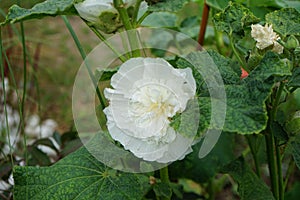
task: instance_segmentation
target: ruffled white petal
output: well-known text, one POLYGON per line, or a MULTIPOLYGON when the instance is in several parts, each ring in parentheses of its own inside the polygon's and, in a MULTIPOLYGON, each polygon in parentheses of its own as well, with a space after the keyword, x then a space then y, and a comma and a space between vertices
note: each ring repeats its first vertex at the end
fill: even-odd
POLYGON ((165 60, 158 58, 132 58, 121 65, 119 70, 111 79, 111 84, 114 89, 105 89, 104 94, 106 98, 110 100, 110 105, 104 111, 107 117, 107 127, 113 139, 121 143, 125 149, 129 150, 136 156, 148 161, 156 161, 164 163, 170 162, 184 157, 190 150, 191 140, 183 137, 177 133, 169 126, 170 120, 176 113, 180 113, 184 111, 188 100, 194 97, 196 89, 196 84, 191 69, 175 69, 165 60))
POLYGON ((256 47, 259 49, 264 49, 272 45, 274 45, 272 51, 279 53, 279 54, 283 52, 283 47, 276 41, 280 39, 280 37, 273 31, 272 26, 273 25, 268 26, 267 23, 265 26, 259 25, 261 24, 257 24, 255 25, 251 25, 251 35, 256 41, 256 47))

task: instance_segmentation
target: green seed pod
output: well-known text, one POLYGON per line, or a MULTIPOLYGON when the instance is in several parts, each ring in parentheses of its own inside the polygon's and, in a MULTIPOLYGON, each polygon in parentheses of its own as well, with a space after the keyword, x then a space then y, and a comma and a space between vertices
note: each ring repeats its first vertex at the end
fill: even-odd
POLYGON ((295 36, 294 35, 290 35, 292 36, 289 36, 285 44, 285 47, 288 49, 294 49, 299 46, 299 42, 295 36))

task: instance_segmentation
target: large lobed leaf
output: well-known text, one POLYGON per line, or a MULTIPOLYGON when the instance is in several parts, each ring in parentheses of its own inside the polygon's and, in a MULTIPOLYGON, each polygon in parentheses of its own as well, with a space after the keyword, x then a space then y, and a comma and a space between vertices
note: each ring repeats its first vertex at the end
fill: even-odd
POLYGON ((274 198, 271 192, 264 182, 260 179, 257 176, 246 163, 243 157, 240 157, 223 168, 223 172, 225 173, 229 173, 239 185, 238 190, 241 200, 273 200, 274 198))
MULTIPOLYGON (((219 128, 221 127, 216 127, 208 121, 211 117, 211 102, 218 102, 218 105, 222 105, 226 106, 226 117, 223 131, 231 132, 235 132, 243 134, 247 134, 258 133, 266 128, 267 118, 267 114, 265 102, 269 96, 274 85, 277 80, 276 78, 282 76, 291 75, 289 63, 287 60, 281 60, 278 55, 272 52, 268 52, 257 67, 251 72, 247 78, 240 80, 240 72, 237 72, 235 63, 213 51, 208 51, 209 54, 216 65, 223 79, 225 91, 226 91, 226 103, 223 99, 219 99, 216 97, 212 98, 204 84, 198 86, 198 97, 201 115, 200 116, 200 126, 199 131, 202 131, 206 128, 219 128)), ((203 52, 194 52, 187 56, 189 60, 193 62, 193 65, 183 60, 178 61, 178 66, 181 68, 189 67, 193 69, 194 76, 198 83, 203 83, 203 79, 197 71, 198 70, 203 70, 203 68, 208 68, 211 66, 203 58, 203 52)), ((206 77, 206 79, 214 78, 214 72, 212 72, 212 77, 206 77)))
POLYGON ((300 35, 300 14, 296 9, 292 8, 283 8, 285 9, 278 10, 273 12, 266 15, 266 22, 270 24, 272 24, 273 29, 278 33, 283 36, 292 35, 300 35))
POLYGON ((15 167, 14 172, 15 187, 14 188, 14 199, 19 200, 27 199, 34 200, 52 200, 75 199, 81 200, 90 199, 101 199, 105 200, 109 199, 128 200, 141 199, 150 186, 148 183, 148 179, 146 176, 126 173, 116 171, 105 166, 94 158, 88 151, 86 148, 83 147, 50 167, 15 167))
POLYGON ((17 22, 31 19, 42 18, 47 16, 66 15, 76 14, 77 13, 74 7, 73 6, 73 0, 47 0, 45 1, 37 4, 30 9, 28 9, 22 8, 16 5, 14 5, 10 8, 7 17, 6 15, 6 20, 0 24, 0 25, 4 25, 8 23, 13 23, 17 22))
POLYGON ((184 4, 190 1, 191 0, 164 0, 148 7, 148 10, 151 11, 157 12, 162 11, 175 12, 183 8, 184 4))
POLYGON ((250 27, 251 24, 256 24, 259 20, 258 18, 254 16, 252 12, 247 8, 240 4, 234 3, 230 3, 222 12, 218 13, 214 16, 214 22, 215 26, 218 31, 226 32, 228 34, 233 34, 237 36, 243 36, 244 34, 245 29, 250 27))

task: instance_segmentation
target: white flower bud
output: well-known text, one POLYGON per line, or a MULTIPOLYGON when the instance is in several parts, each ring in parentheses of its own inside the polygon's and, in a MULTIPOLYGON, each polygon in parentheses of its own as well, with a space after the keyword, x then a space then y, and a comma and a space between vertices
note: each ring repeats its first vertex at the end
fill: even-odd
MULTIPOLYGON (((121 26, 122 26, 121 21, 119 17, 118 11, 114 8, 113 4, 113 0, 86 0, 82 1, 78 1, 78 3, 75 3, 74 6, 79 14, 81 18, 85 19, 87 21, 98 28, 102 31, 106 33, 111 33, 115 31, 121 26)), ((124 3, 125 8, 127 8, 134 5, 136 1, 137 0, 125 0, 124 3)))

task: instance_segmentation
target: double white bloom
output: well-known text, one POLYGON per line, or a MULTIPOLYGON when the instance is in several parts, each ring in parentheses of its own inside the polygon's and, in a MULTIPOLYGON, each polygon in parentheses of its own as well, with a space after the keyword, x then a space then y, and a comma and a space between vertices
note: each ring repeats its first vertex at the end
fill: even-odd
POLYGON ((283 46, 282 46, 276 41, 280 39, 280 37, 273 31, 272 26, 273 25, 268 26, 267 23, 265 26, 259 25, 261 24, 257 24, 255 25, 251 25, 251 35, 256 41, 256 47, 260 49, 264 49, 272 45, 273 45, 273 47, 272 51, 276 52, 280 54, 283 53, 283 46))
POLYGON ((170 120, 176 113, 180 113, 185 110, 188 100, 192 99, 195 95, 196 85, 191 69, 174 69, 166 60, 159 58, 132 58, 121 65, 119 71, 111 78, 111 84, 114 89, 106 88, 104 92, 106 98, 110 100, 110 104, 104 111, 107 117, 107 127, 113 139, 120 142, 126 150, 130 150, 134 155, 148 161, 156 161, 162 163, 171 162, 183 158, 187 153, 191 152, 191 138, 186 138, 178 133, 170 126, 170 120))

